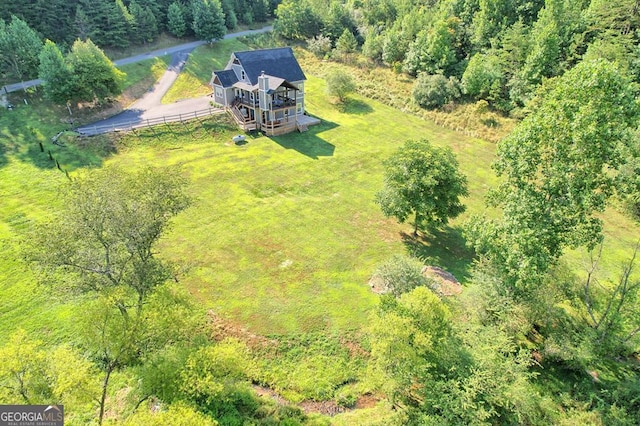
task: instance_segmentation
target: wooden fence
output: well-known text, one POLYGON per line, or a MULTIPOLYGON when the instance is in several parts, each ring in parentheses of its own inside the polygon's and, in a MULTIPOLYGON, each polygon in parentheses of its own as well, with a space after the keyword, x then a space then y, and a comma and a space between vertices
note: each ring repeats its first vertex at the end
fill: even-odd
POLYGON ((128 121, 103 125, 81 126, 75 130, 82 135, 90 136, 112 132, 122 132, 131 131, 135 129, 149 127, 176 122, 183 122, 206 117, 213 115, 224 113, 223 109, 211 107, 210 108, 191 112, 153 118, 128 121))

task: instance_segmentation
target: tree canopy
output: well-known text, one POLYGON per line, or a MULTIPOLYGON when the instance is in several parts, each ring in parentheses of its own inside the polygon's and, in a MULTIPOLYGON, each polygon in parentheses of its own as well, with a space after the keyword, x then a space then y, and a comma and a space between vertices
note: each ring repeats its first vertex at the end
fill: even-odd
POLYGON ((466 178, 458 169, 458 163, 451 149, 435 147, 425 140, 407 142, 389 158, 385 162, 384 188, 377 194, 376 199, 386 217, 395 216, 402 224, 410 215, 414 215, 414 236, 420 228, 444 225, 451 218, 455 218, 465 210, 459 198, 468 195, 466 178))
POLYGON ((534 110, 498 147, 498 157, 494 166, 498 175, 505 178, 491 196, 492 204, 503 209, 502 221, 480 221, 471 227, 479 251, 491 253, 513 282, 522 284, 530 280, 535 281, 554 264, 566 248, 586 247, 592 250, 601 239, 602 221, 595 214, 604 211, 607 201, 615 191, 616 172, 628 160, 621 155, 632 142, 632 129, 636 126, 639 112, 634 91, 627 78, 612 64, 602 60, 581 63, 561 77, 544 86, 535 102, 534 110))
POLYGON ((204 40, 212 42, 223 37, 226 33, 225 20, 221 5, 219 0, 196 0, 192 3, 193 11, 193 29, 196 36, 204 40))
POLYGON ((11 20, 7 25, 4 21, 0 20, 0 72, 13 74, 20 81, 33 77, 37 74, 38 66, 38 57, 43 44, 38 35, 34 30, 30 28, 26 22, 12 15, 11 20))
POLYGON ((115 66, 106 56, 103 51, 99 48, 90 40, 83 41, 77 40, 73 45, 71 50, 66 60, 73 77, 73 90, 71 90, 72 101, 85 101, 103 100, 121 93, 125 75, 122 71, 118 70, 115 66))

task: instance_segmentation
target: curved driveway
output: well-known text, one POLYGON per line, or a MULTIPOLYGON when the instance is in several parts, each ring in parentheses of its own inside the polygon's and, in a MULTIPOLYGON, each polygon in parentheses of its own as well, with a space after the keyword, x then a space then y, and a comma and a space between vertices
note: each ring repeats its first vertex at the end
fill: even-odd
MULTIPOLYGON (((115 61, 115 65, 123 65, 133 63, 160 56, 171 54, 171 62, 166 72, 156 83, 153 88, 142 97, 122 112, 112 117, 75 129, 79 132, 88 135, 92 135, 109 132, 116 128, 129 128, 145 121, 163 117, 190 113, 210 108, 211 97, 207 96, 182 100, 169 104, 162 104, 161 100, 164 95, 174 83, 185 64, 190 52, 197 47, 207 43, 206 41, 196 41, 115 61)), ((233 38, 271 31, 272 27, 268 26, 257 30, 248 30, 224 35, 224 39, 233 38)), ((41 84, 42 80, 32 80, 32 81, 6 86, 5 89, 10 92, 41 84)))

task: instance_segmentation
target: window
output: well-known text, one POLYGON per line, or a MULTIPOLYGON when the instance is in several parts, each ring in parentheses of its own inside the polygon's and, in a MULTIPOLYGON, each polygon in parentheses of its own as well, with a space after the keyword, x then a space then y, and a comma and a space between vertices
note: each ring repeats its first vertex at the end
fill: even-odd
POLYGON ((241 70, 241 80, 246 80, 246 74, 244 70, 241 70))
POLYGON ((223 92, 222 88, 218 87, 216 87, 215 90, 215 94, 216 98, 221 99, 223 96, 223 92))

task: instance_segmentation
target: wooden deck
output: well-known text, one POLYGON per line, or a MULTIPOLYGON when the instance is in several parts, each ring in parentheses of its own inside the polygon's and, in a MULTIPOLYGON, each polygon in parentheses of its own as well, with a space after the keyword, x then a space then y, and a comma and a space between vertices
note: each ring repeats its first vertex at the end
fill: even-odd
POLYGON ((317 118, 304 115, 288 116, 287 118, 263 124, 259 126, 256 121, 244 116, 240 111, 236 104, 226 108, 227 112, 231 115, 242 131, 249 131, 259 129, 269 136, 276 136, 292 132, 296 130, 303 132, 307 131, 309 126, 320 124, 321 120, 317 118))

